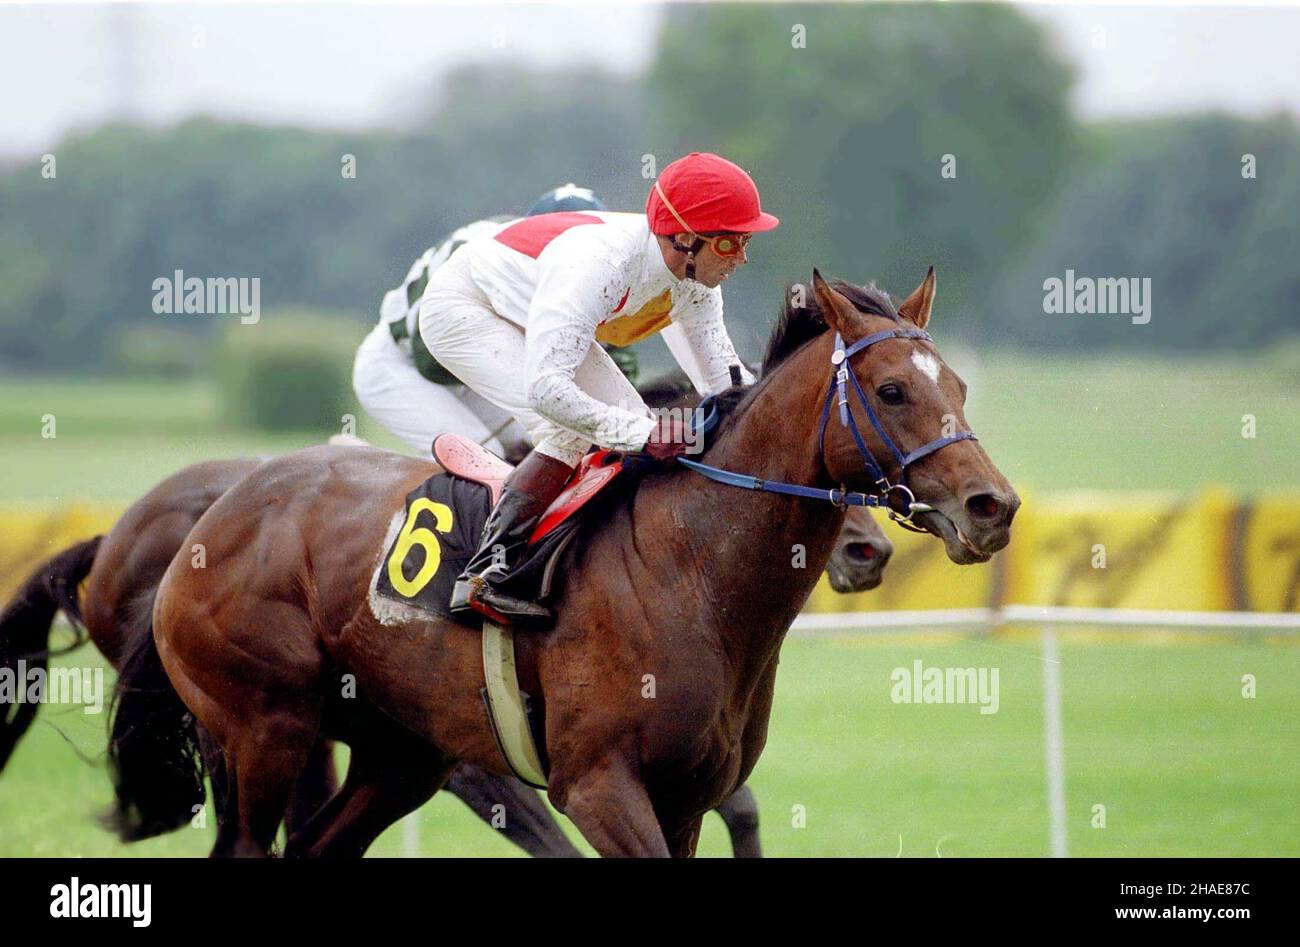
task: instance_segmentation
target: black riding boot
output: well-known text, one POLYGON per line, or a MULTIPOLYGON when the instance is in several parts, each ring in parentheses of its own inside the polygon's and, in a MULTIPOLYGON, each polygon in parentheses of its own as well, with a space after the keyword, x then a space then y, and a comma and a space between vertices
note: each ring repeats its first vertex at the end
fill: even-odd
POLYGON ((562 490, 573 469, 560 461, 534 451, 528 454, 506 481, 499 500, 488 517, 477 551, 455 583, 450 603, 452 614, 463 614, 472 609, 498 622, 509 623, 518 619, 548 619, 552 613, 546 606, 507 595, 494 588, 494 584, 506 578, 517 563, 542 515, 562 490))

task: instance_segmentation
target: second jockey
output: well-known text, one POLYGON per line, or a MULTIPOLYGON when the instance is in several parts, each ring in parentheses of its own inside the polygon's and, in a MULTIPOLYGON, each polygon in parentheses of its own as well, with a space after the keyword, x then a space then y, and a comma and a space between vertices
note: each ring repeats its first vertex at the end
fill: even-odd
POLYGON ((669 460, 685 451, 687 435, 680 418, 655 418, 600 343, 628 346, 660 331, 679 365, 703 396, 729 387, 734 370, 752 384, 725 329, 720 284, 747 261, 746 246, 751 234, 776 228, 778 219, 762 211, 756 185, 744 170, 716 154, 692 153, 667 166, 650 190, 644 215, 597 212, 554 213, 513 221, 471 238, 430 277, 419 306, 419 334, 434 359, 473 391, 514 417, 536 445, 511 474, 485 526, 477 551, 456 583, 450 605, 454 614, 473 609, 499 622, 550 617, 546 606, 507 595, 494 586, 512 570, 540 518, 592 444, 669 460))
MULTIPOLYGON (((514 217, 500 216, 468 224, 425 252, 413 263, 401 285, 387 292, 381 301, 379 322, 357 349, 353 370, 353 388, 362 407, 385 428, 427 457, 434 438, 447 431, 466 435, 501 456, 516 462, 533 446, 512 415, 469 390, 430 355, 418 333, 417 324, 420 299, 431 275, 462 245, 478 234, 493 234, 514 217)), ((527 212, 527 216, 565 211, 606 210, 605 205, 588 189, 569 184, 543 194, 527 212)), ((634 372, 634 352, 631 363, 620 365, 631 377, 634 372)))

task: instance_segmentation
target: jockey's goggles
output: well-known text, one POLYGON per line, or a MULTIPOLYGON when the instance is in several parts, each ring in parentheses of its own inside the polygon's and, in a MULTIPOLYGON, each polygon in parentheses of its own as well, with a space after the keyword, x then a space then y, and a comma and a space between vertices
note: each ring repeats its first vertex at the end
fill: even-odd
POLYGON ((747 233, 741 234, 729 232, 711 234, 705 233, 696 235, 708 242, 716 255, 726 258, 737 256, 744 252, 753 234, 747 233))

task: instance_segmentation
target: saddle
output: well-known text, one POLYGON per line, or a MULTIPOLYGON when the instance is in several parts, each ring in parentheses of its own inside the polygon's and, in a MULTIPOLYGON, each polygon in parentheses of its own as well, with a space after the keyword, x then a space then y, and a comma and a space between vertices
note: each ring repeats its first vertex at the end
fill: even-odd
MULTIPOLYGON (((619 452, 599 449, 584 456, 561 492, 542 516, 530 539, 530 545, 535 546, 569 520, 624 469, 625 459, 619 452)), ((481 445, 461 435, 450 433, 436 437, 433 446, 433 457, 447 473, 486 486, 490 492, 493 506, 498 501, 504 482, 514 468, 481 445)))

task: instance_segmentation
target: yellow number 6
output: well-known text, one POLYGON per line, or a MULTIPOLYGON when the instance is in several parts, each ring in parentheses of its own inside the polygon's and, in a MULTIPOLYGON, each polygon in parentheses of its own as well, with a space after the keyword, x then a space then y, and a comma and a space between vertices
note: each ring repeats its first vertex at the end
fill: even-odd
POLYGON ((388 577, 394 589, 404 597, 411 598, 418 594, 437 572, 440 564, 441 556, 440 544, 434 532, 427 528, 414 525, 420 513, 426 510, 433 514, 437 531, 446 534, 452 528, 453 512, 446 504, 438 503, 425 498, 420 498, 411 504, 406 521, 388 561, 388 577), (402 570, 403 562, 413 546, 421 546, 425 551, 425 561, 413 579, 407 580, 402 570))

